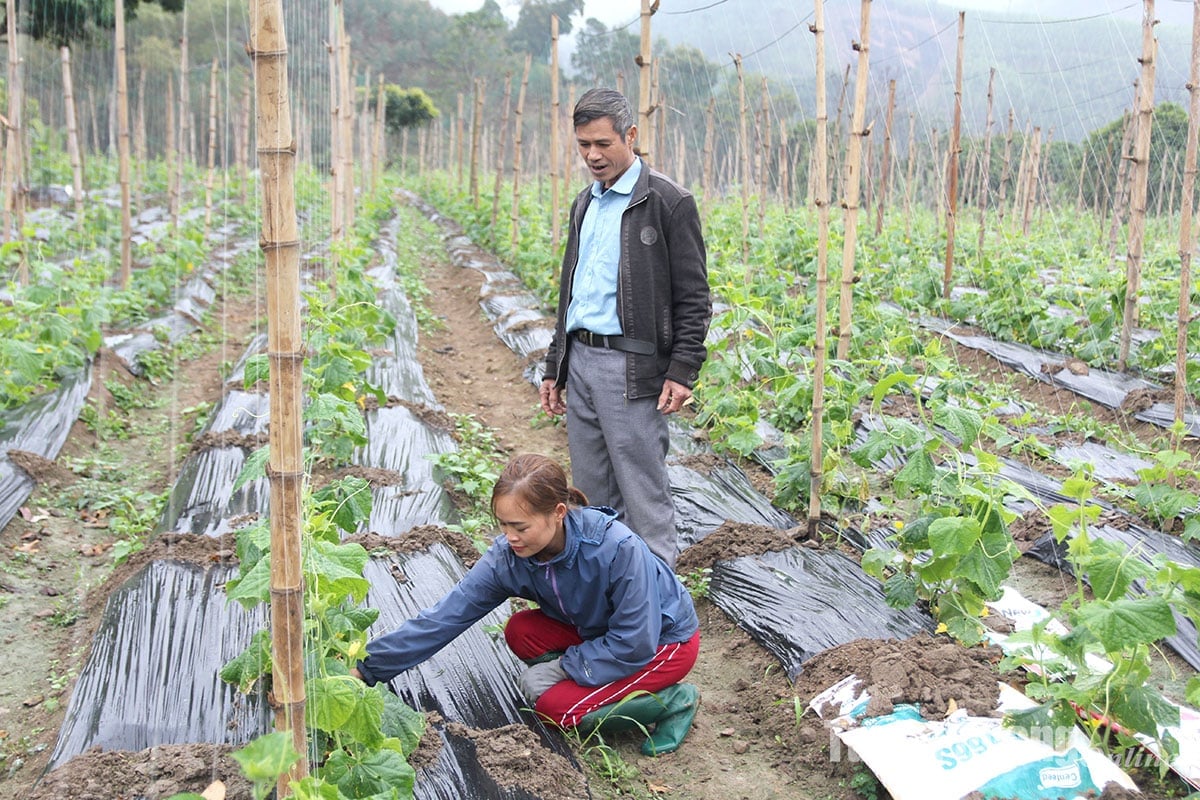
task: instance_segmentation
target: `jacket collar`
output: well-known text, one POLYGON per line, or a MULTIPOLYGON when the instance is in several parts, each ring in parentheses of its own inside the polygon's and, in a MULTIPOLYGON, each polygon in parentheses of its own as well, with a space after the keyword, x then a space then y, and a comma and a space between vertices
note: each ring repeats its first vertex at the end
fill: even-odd
POLYGON ((606 505, 570 508, 564 520, 565 528, 565 545, 563 551, 546 561, 539 561, 530 557, 527 562, 532 569, 550 565, 561 565, 569 569, 577 562, 581 545, 584 540, 599 541, 609 526, 617 517, 617 512, 606 505))

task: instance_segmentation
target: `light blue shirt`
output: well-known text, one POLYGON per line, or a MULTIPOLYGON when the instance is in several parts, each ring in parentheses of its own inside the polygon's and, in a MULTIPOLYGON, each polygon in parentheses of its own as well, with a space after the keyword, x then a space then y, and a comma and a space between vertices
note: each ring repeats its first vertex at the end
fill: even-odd
POLYGON ((641 159, 636 157, 633 163, 607 191, 598 180, 591 187, 592 197, 581 224, 578 262, 572 287, 572 296, 566 313, 566 331, 585 329, 597 334, 618 335, 623 334, 617 311, 617 288, 620 257, 621 219, 642 168, 641 159))

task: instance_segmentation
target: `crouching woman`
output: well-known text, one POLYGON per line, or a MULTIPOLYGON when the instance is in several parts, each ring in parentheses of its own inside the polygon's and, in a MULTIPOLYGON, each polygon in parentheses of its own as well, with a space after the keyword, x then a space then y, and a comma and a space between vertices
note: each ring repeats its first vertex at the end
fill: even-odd
POLYGON ((607 507, 589 507, 581 491, 569 485, 562 466, 543 455, 517 455, 506 465, 493 489, 491 507, 501 532, 478 562, 445 597, 392 632, 369 642, 366 657, 351 673, 372 685, 420 664, 512 596, 537 602, 538 608, 514 613, 505 626, 505 639, 515 655, 529 665, 520 676, 520 689, 539 715, 564 728, 611 731, 637 727, 650 734, 641 749, 648 756, 676 751, 691 726, 700 697, 695 686, 680 682, 695 664, 699 647, 698 619, 690 595, 667 565, 607 507))

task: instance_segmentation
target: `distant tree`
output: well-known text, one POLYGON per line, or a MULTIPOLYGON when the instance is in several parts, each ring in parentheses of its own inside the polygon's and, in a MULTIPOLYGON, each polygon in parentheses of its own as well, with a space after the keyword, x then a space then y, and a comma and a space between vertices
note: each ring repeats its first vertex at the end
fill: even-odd
POLYGON ((618 72, 624 72, 628 80, 635 75, 636 65, 634 60, 640 49, 638 36, 626 30, 608 30, 604 24, 595 18, 589 18, 576 38, 576 48, 571 57, 571 64, 586 87, 603 86, 615 86, 618 72))
MULTIPOLYGON (((1187 113, 1183 107, 1173 102, 1164 102, 1155 106, 1151 139, 1149 192, 1146 205, 1152 210, 1157 207, 1159 193, 1179 190, 1174 175, 1170 174, 1171 165, 1177 161, 1182 166, 1182 155, 1186 147, 1187 113), (1168 173, 1166 181, 1159 181, 1166 160, 1168 173)), ((1103 201, 1115 190, 1122 153, 1121 148, 1124 120, 1119 118, 1087 135, 1078 153, 1074 167, 1077 176, 1085 150, 1087 154, 1087 171, 1084 177, 1084 200, 1091 204, 1103 201)))
MULTIPOLYGON (((402 128, 414 127, 436 119, 440 113, 426 93, 420 88, 403 88, 395 84, 386 84, 384 88, 385 94, 385 126, 389 132, 399 132, 402 128)), ((375 108, 375 101, 372 97, 371 108, 375 108)))
MULTIPOLYGON (((21 32, 38 41, 45 41, 57 47, 85 40, 101 31, 111 30, 114 26, 114 0, 18 0, 17 9, 18 21, 21 32)), ((184 0, 125 0, 126 19, 134 19, 140 2, 154 3, 171 12, 177 12, 183 9, 184 0)), ((3 25, 0 30, 7 29, 7 15, 0 10, 3 25)))
POLYGON ((517 21, 509 35, 509 42, 512 49, 519 54, 529 53, 537 61, 546 61, 549 57, 551 45, 550 24, 551 17, 556 15, 559 19, 559 33, 564 36, 572 31, 571 17, 583 13, 584 0, 523 0, 517 21))

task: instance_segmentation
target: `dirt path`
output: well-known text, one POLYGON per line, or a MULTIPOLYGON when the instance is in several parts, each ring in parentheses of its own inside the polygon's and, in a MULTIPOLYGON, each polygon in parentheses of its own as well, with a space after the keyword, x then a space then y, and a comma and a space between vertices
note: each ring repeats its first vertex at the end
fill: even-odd
MULTIPOLYGON (((219 345, 186 364, 169 384, 138 387, 151 403, 124 437, 101 438, 79 422, 57 463, 40 465, 39 485, 22 514, 0 533, 0 694, 0 797, 24 797, 39 779, 56 740, 73 679, 78 675, 103 608, 115 537, 90 486, 76 471, 108 474, 117 469, 126 488, 151 495, 169 488, 187 451, 181 446, 191 425, 221 393, 220 367, 239 356, 262 312, 252 300, 224 303, 217 313, 219 345)), ((702 628, 700 658, 689 679, 700 687, 703 699, 692 732, 679 752, 651 760, 639 754, 640 737, 632 734, 616 742, 621 761, 591 771, 590 791, 595 798, 686 798, 690 800, 843 800, 873 796, 874 782, 861 765, 831 756, 830 735, 811 713, 798 718, 797 710, 832 679, 818 670, 789 681, 776 661, 711 602, 697 602, 702 628)), ((498 339, 479 305, 481 274, 451 265, 443 247, 431 240, 426 254, 425 281, 431 293, 426 302, 443 327, 421 333, 419 355, 427 382, 446 411, 472 415, 495 432, 500 445, 512 453, 536 450, 567 462, 565 430, 538 415, 536 390, 523 376, 525 364, 498 339)), ((1022 558, 1015 573, 1022 590, 1035 601, 1054 606, 1071 587, 1061 573, 1022 558)), ((133 378, 110 359, 101 359, 94 390, 97 406, 110 409, 113 399, 105 387, 111 380, 132 386, 133 378)), ((579 755, 594 764, 598 752, 586 747, 579 755)))

